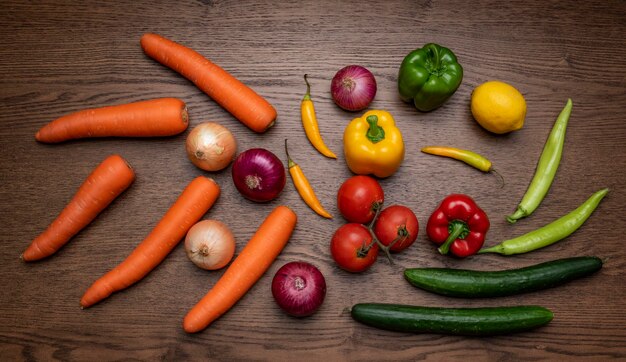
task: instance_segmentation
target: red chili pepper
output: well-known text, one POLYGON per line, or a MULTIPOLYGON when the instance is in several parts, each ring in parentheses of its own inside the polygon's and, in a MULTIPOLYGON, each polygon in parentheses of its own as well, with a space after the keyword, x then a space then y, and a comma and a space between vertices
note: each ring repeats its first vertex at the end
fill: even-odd
POLYGON ((447 254, 450 250, 456 257, 465 257, 475 254, 482 247, 487 232, 490 226, 489 220, 486 214, 469 196, 461 194, 452 194, 445 198, 429 218, 426 229, 429 239, 440 246, 438 249, 441 254, 447 254))

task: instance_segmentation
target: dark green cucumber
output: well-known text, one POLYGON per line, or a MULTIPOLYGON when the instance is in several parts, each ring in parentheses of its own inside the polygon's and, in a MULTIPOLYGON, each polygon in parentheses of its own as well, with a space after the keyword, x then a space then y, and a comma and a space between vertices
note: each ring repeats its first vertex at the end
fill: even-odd
POLYGON ((508 334, 530 330, 548 324, 553 318, 553 313, 546 308, 535 306, 494 307, 482 308, 449 308, 414 306, 391 304, 364 303, 353 305, 351 315, 357 321, 378 328, 402 332, 419 333, 432 333, 477 336, 484 336, 508 334))
POLYGON ((576 257, 572 258, 560 259, 522 268, 496 271, 482 271, 442 268, 419 268, 405 269, 404 274, 405 278, 413 285, 422 289, 438 294, 455 297, 476 298, 505 296, 544 289, 560 285, 569 281, 589 275, 601 269, 602 265, 602 260, 596 257, 576 257))

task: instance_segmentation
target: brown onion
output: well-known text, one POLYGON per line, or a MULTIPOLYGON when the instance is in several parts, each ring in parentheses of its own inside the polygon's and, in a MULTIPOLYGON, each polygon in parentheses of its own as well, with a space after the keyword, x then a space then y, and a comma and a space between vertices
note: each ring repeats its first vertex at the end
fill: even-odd
POLYGON ((189 134, 186 141, 186 151, 189 158, 193 164, 202 169, 208 171, 218 171, 223 169, 229 165, 233 160, 237 150, 236 140, 230 131, 225 127, 217 123, 211 122, 205 122, 195 127, 189 134))
POLYGON ((222 268, 227 265, 234 256, 235 246, 235 240, 233 234, 227 226, 216 220, 202 220, 191 227, 186 236, 185 241, 185 250, 190 260, 200 268, 208 270, 216 270, 222 268))

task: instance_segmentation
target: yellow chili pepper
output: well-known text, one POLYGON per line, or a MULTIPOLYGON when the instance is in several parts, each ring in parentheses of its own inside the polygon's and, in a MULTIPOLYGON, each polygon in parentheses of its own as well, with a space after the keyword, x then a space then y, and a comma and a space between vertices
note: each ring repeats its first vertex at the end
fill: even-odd
POLYGON ((491 161, 481 155, 471 151, 452 147, 440 146, 428 146, 421 149, 422 152, 429 154, 452 158, 463 162, 483 172, 492 172, 498 176, 501 180, 503 182, 502 176, 500 175, 493 169, 491 161))
POLYGON ((397 171, 404 159, 404 143, 399 129, 395 126, 395 122, 391 114, 383 110, 372 110, 367 112, 360 118, 356 118, 349 123, 344 132, 344 151, 347 164, 353 173, 362 175, 371 174, 382 178, 390 176, 397 171))
POLYGON ((307 79, 307 73, 304 77, 306 83, 307 89, 306 93, 303 98, 301 104, 301 116, 303 127, 307 137, 313 146, 323 155, 327 157, 336 159, 336 155, 326 146, 322 139, 317 121, 313 102, 310 97, 310 85, 307 79))
POLYGON ((323 207, 314 192, 309 182, 299 165, 290 158, 287 147, 287 141, 285 138, 285 150, 288 160, 288 169, 294 184, 301 197, 310 208, 318 214, 326 218, 333 218, 323 207))

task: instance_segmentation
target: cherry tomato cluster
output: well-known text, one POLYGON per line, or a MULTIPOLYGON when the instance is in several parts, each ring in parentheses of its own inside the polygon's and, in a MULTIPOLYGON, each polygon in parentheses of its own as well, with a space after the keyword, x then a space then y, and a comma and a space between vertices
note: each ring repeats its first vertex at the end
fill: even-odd
POLYGON ((383 209, 384 197, 384 192, 378 181, 369 176, 358 175, 348 179, 340 186, 337 196, 338 209, 342 215, 348 222, 337 229, 332 238, 330 245, 331 255, 340 268, 350 272, 361 272, 369 268, 377 259, 380 249, 390 258, 390 251, 399 252, 409 247, 416 240, 419 228, 417 217, 410 208, 400 205, 393 205, 383 209))

